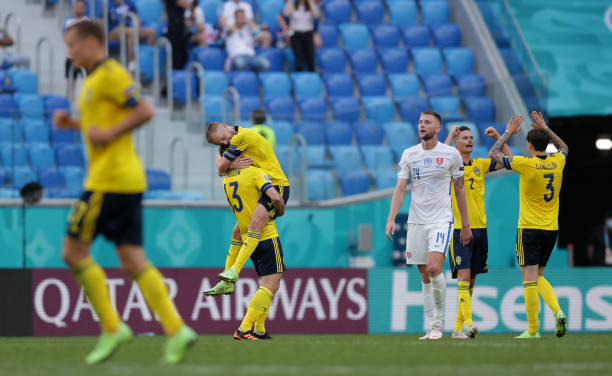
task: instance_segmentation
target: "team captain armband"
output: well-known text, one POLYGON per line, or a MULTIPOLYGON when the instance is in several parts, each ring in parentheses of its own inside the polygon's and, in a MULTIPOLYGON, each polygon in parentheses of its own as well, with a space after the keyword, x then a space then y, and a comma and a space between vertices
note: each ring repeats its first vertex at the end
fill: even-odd
POLYGON ((243 152, 240 150, 238 150, 236 146, 231 144, 229 146, 223 155, 224 157, 225 158, 231 161, 233 161, 243 152))
POLYGON ((140 91, 137 84, 135 83, 134 83, 124 91, 124 94, 126 98, 124 106, 128 107, 134 107, 139 102, 140 98, 140 91))

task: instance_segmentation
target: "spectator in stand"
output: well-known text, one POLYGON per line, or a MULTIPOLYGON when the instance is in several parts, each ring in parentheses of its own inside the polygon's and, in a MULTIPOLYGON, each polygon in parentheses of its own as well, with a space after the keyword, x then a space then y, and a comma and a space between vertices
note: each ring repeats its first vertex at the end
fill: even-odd
MULTIPOLYGON (((75 90, 77 77, 82 73, 79 67, 73 66, 73 60, 66 54, 65 67, 65 78, 70 81, 67 87, 66 97, 71 101, 73 100, 73 94, 75 90)), ((74 23, 84 19, 89 19, 84 15, 87 11, 87 5, 85 0, 76 0, 73 7, 74 17, 65 18, 62 25, 62 34, 64 34, 65 30, 74 23)))
MULTIPOLYGON (((135 68, 134 55, 134 47, 135 43, 145 40, 148 45, 154 45, 156 40, 156 30, 152 28, 145 28, 141 27, 141 22, 138 17, 138 25, 132 25, 132 20, 126 16, 125 24, 126 28, 126 38, 128 58, 128 69, 133 72, 135 68), (138 30, 138 41, 133 41, 133 29, 135 26, 138 30)), ((136 6, 132 0, 109 0, 109 11, 108 28, 109 32, 108 37, 109 41, 120 41, 121 37, 121 30, 120 26, 121 18, 131 12, 137 15, 138 11, 136 6)))
POLYGON ((184 14, 185 24, 189 33, 189 39, 200 47, 206 47, 208 44, 208 33, 207 26, 205 22, 205 15, 201 7, 198 6, 200 0, 192 0, 189 5, 185 10, 184 14))
POLYGON ((314 48, 315 20, 319 17, 320 13, 314 0, 286 0, 286 4, 283 12, 284 16, 289 17, 289 28, 290 42, 295 58, 296 71, 301 71, 306 70, 311 71, 315 71, 315 55, 314 48))
POLYGON ((257 34, 257 38, 259 41, 260 46, 264 48, 271 47, 272 43, 272 35, 268 30, 264 30, 265 27, 255 24, 253 16, 253 11, 251 6, 249 3, 239 0, 230 0, 224 3, 222 13, 219 19, 219 24, 223 30, 227 32, 235 23, 235 15, 237 10, 243 10, 246 21, 252 30, 257 34))
POLYGON ((606 215, 606 217, 604 225, 596 227, 593 231, 588 241, 587 248, 587 256, 590 266, 604 266, 612 264, 612 245, 611 241, 612 237, 612 211, 609 211, 606 215))
POLYGON ((265 124, 266 122, 266 111, 258 109, 253 111, 251 115, 251 120, 253 125, 252 129, 262 135, 268 142, 274 149, 275 147, 275 134, 273 130, 265 124))
POLYGON ((231 69, 236 70, 252 70, 258 72, 269 70, 270 64, 268 60, 260 56, 255 56, 255 42, 261 43, 261 32, 256 38, 254 32, 245 15, 245 11, 241 9, 237 9, 234 14, 235 22, 227 29, 226 46, 229 61, 231 69))
POLYGON ((188 37, 187 29, 185 25, 185 11, 189 6, 188 0, 164 0, 168 23, 166 36, 172 46, 172 64, 174 70, 179 70, 184 67, 188 59, 187 41, 188 37))
POLYGON ((29 69, 30 61, 28 56, 7 51, 7 49, 13 46, 14 42, 8 31, 8 30, 0 28, 0 69, 7 69, 14 66, 22 66, 29 69))

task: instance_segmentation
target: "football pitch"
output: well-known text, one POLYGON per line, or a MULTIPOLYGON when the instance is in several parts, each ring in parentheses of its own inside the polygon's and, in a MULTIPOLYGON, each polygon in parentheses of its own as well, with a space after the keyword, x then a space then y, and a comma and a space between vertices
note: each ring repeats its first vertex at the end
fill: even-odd
POLYGON ((371 375, 474 375, 596 375, 609 374, 612 369, 612 334, 570 334, 560 340, 552 334, 546 334, 542 340, 514 340, 510 334, 498 335, 484 335, 472 340, 452 340, 448 334, 440 341, 418 340, 416 335, 276 335, 273 340, 256 342, 232 340, 230 336, 201 336, 183 364, 171 367, 159 366, 159 360, 164 342, 164 337, 139 337, 123 347, 107 362, 94 366, 83 365, 83 358, 95 343, 95 337, 0 338, 0 375, 84 375, 88 376, 105 375, 174 375, 371 375))

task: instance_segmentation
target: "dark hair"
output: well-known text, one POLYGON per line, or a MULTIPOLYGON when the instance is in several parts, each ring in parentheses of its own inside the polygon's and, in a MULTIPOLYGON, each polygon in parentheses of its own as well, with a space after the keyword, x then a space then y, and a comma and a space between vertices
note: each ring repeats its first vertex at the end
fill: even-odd
POLYGON ((254 125, 257 125, 262 124, 266 122, 266 114, 265 110, 257 109, 252 111, 251 116, 252 121, 254 125))
POLYGON ((471 132, 471 129, 467 126, 463 125, 465 126, 461 126, 457 129, 461 132, 464 131, 466 131, 466 130, 471 132))
POLYGON ((547 131, 543 129, 533 129, 528 132, 527 137, 527 142, 531 144, 535 150, 539 152, 546 151, 547 146, 550 142, 550 137, 547 131))
POLYGON ((442 123, 442 120, 441 115, 433 111, 424 111, 420 113, 422 114, 426 114, 431 115, 437 118, 441 126, 442 123))
POLYGON ((235 16, 239 13, 245 13, 244 10, 239 8, 240 9, 238 9, 234 12, 234 16, 235 16))
MULTIPOLYGON (((310 7, 310 3, 309 0, 303 0, 306 12, 307 11, 311 11, 310 7)), ((300 0, 294 0, 294 6, 296 10, 297 10, 300 0)))
POLYGON ((71 30, 75 30, 78 35, 82 38, 89 37, 93 37, 102 45, 104 45, 104 30, 102 26, 99 21, 88 19, 83 19, 75 22, 66 28, 66 32, 71 30))
POLYGON ((212 134, 222 125, 222 123, 213 121, 213 122, 208 123, 206 131, 206 139, 209 144, 213 144, 212 138, 212 134))

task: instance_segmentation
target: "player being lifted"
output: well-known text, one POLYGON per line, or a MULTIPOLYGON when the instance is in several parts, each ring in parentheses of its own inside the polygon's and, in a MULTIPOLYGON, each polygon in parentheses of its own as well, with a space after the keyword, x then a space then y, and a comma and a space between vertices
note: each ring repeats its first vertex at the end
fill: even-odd
POLYGON ((179 362, 183 358, 188 347, 194 343, 198 336, 184 324, 174 305, 160 272, 148 261, 142 246, 142 194, 146 189, 146 179, 142 164, 134 148, 131 132, 141 126, 153 116, 153 110, 145 100, 140 97, 138 86, 120 64, 106 56, 103 29, 96 21, 81 20, 68 27, 64 35, 69 53, 75 64, 86 69, 88 74, 83 84, 79 98, 80 120, 72 119, 67 111, 54 112, 54 123, 59 127, 68 127, 78 129, 83 133, 88 157, 88 169, 84 192, 79 200, 75 202, 68 220, 68 232, 63 245, 63 258, 70 267, 100 319, 102 334, 96 346, 86 358, 88 364, 98 363, 110 357, 119 346, 132 338, 132 331, 120 318, 110 299, 104 271, 89 254, 90 245, 98 234, 102 234, 108 239, 114 242, 124 271, 137 282, 148 305, 160 319, 164 331, 168 337, 163 362, 173 364, 179 362))
POLYGON ((417 264, 422 278, 424 306, 427 334, 420 339, 440 339, 443 334, 443 329, 446 283, 442 270, 442 266, 445 259, 453 229, 453 215, 451 197, 451 179, 455 190, 459 210, 462 218, 468 218, 463 222, 459 237, 463 245, 468 245, 472 237, 464 189, 464 168, 461 156, 456 149, 438 141, 437 136, 441 129, 441 118, 438 113, 427 111, 420 114, 418 131, 421 143, 409 148, 404 151, 399 164, 398 181, 393 195, 386 226, 386 235, 390 240, 395 231, 395 219, 405 197, 406 187, 409 177, 412 184, 406 243, 406 259, 408 264, 417 264))
POLYGON ((502 146, 510 136, 520 131, 520 123, 509 123, 504 134, 498 139, 489 152, 489 157, 499 164, 503 164, 508 170, 514 170, 520 174, 519 187, 519 199, 520 199, 516 254, 521 270, 525 296, 525 304, 529 328, 516 338, 540 338, 538 318, 539 304, 538 292, 555 315, 556 334, 559 338, 567 332, 566 318, 560 307, 551 285, 543 276, 543 272, 557 239, 559 198, 563 170, 568 152, 568 146, 553 132, 549 129, 540 113, 532 111, 533 129, 527 133, 527 147, 531 157, 515 156, 504 156, 500 151, 502 146), (550 141, 559 151, 551 154, 545 153, 550 141))
MULTIPOLYGON (((207 127, 206 138, 209 143, 220 146, 225 150, 222 157, 217 159, 218 174, 223 177, 230 169, 236 169, 251 165, 261 168, 270 178, 273 185, 286 204, 290 194, 289 181, 284 174, 272 147, 258 132, 238 126, 232 126, 218 122, 210 122, 207 127)), ((238 222, 234 227, 232 233, 232 238, 226 261, 225 270, 217 276, 222 280, 206 293, 210 295, 231 294, 234 290, 234 286, 244 265, 259 243, 261 231, 268 222, 283 214, 272 203, 267 195, 261 195, 258 205, 254 208, 246 236, 242 237, 238 222)))
MULTIPOLYGON (((460 242, 460 233, 462 226, 461 215, 458 209, 454 189, 452 189, 453 210, 455 222, 454 234, 450 247, 450 262, 453 278, 458 278, 458 303, 456 320, 452 338, 475 338, 478 333, 478 329, 472 321, 471 297, 474 287, 477 274, 487 273, 488 241, 484 196, 485 192, 485 174, 503 168, 503 164, 498 164, 488 158, 471 158, 474 144, 474 138, 469 126, 452 126, 445 143, 450 146, 451 140, 462 157, 464 169, 465 193, 468 208, 468 212, 473 238, 466 247, 460 242), (464 322, 467 330, 467 336, 463 329, 464 322)), ((490 127, 484 130, 484 135, 498 140, 500 136, 494 127, 490 127)), ((510 148, 504 144, 503 151, 505 155, 512 155, 510 148)), ((523 117, 512 117, 510 122, 521 122, 523 117)))

